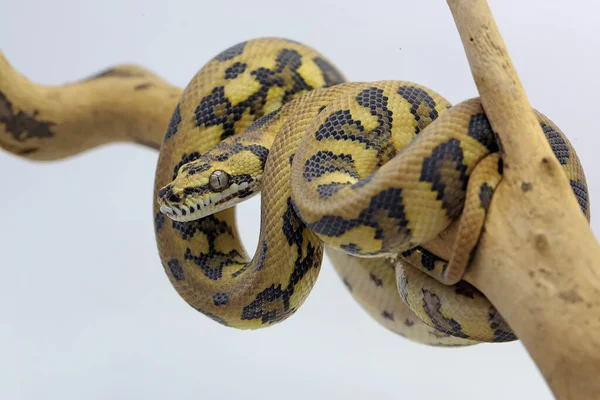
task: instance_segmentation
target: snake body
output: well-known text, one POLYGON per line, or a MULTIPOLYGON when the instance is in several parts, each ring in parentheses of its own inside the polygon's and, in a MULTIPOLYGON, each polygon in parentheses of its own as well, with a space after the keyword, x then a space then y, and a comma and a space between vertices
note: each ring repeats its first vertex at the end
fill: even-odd
MULTIPOLYGON (((111 141, 130 140, 160 149, 155 179, 154 219, 158 250, 166 274, 181 297, 196 310, 224 325, 242 329, 262 328, 284 320, 299 309, 315 284, 325 249, 339 276, 357 301, 381 325, 416 342, 441 346, 455 346, 516 340, 514 333, 481 292, 461 279, 476 245, 494 189, 503 174, 498 143, 478 99, 472 99, 454 106, 429 88, 409 82, 391 81, 347 83, 337 68, 314 49, 286 39, 266 38, 244 41, 218 54, 199 71, 181 93, 147 71, 134 66, 124 66, 61 88, 40 87, 25 80, 4 62, 0 64, 0 145, 11 152, 35 159, 58 159, 111 141), (241 245, 234 215, 235 204, 261 192, 261 228, 257 250, 250 260, 241 245), (422 246, 455 222, 459 229, 450 260, 443 260, 422 246), (86 100, 96 108, 94 129, 86 136, 71 134, 90 122, 86 100), (169 103, 150 111, 141 109, 156 104, 161 97, 169 103), (135 94, 123 95, 116 105, 108 100, 128 90, 135 94), (163 125, 162 139, 151 128, 163 125), (150 112, 155 122, 141 119, 150 112), (71 109, 69 116, 62 115, 60 109, 71 109)), ((575 151, 557 126, 539 112, 538 119, 588 219, 589 213, 587 183, 575 151)))

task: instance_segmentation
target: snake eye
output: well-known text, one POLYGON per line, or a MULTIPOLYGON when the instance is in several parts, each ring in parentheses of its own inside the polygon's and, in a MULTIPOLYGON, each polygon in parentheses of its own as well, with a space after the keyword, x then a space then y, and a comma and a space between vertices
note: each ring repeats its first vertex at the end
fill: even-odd
POLYGON ((210 175, 209 179, 209 183, 211 187, 214 191, 220 192, 226 189, 229 185, 229 175, 225 172, 220 170, 216 170, 210 175))

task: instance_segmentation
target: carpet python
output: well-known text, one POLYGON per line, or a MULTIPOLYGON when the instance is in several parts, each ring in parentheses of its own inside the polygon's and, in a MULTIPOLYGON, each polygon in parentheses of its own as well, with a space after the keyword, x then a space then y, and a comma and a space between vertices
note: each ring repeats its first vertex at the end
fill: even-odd
MULTIPOLYGON (((439 94, 423 86, 403 81, 347 82, 341 72, 319 52, 298 42, 277 38, 260 38, 239 43, 219 53, 201 68, 182 92, 143 68, 133 65, 120 65, 83 80, 60 86, 40 86, 20 75, 0 54, 0 146, 5 150, 33 160, 58 160, 111 142, 131 141, 159 150, 155 179, 153 219, 160 258, 171 284, 189 305, 220 324, 241 329, 268 327, 293 315, 307 298, 319 274, 324 250, 353 298, 383 327, 416 342, 437 346, 462 346, 485 342, 507 342, 518 338, 482 293, 461 278, 474 252, 495 187, 502 177, 502 160, 498 142, 477 97, 453 106, 439 94), (261 192, 260 237, 252 259, 242 247, 234 214, 235 205, 261 192), (441 259, 421 246, 455 222, 459 229, 450 260, 441 259)), ((588 220, 590 213, 586 180, 579 160, 569 141, 552 121, 536 111, 540 124, 588 220)))

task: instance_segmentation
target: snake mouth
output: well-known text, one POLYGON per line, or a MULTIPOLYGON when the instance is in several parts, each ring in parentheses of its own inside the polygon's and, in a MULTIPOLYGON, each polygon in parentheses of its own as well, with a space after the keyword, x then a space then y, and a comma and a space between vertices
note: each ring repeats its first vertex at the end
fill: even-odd
POLYGON ((214 193, 203 198, 186 198, 182 204, 168 204, 168 201, 159 198, 160 212, 172 220, 182 222, 187 222, 199 219, 224 210, 237 204, 243 199, 247 199, 259 192, 253 189, 258 185, 256 183, 242 182, 243 183, 230 185, 230 187, 219 193, 214 193))

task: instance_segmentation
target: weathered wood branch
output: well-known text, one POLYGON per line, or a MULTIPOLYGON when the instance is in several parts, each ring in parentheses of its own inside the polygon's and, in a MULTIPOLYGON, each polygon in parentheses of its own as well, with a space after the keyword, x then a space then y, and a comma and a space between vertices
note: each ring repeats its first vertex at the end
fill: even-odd
MULTIPOLYGON (((536 119, 486 0, 448 0, 486 113, 494 130, 500 138, 504 154, 504 177, 493 197, 485 227, 474 261, 465 278, 486 294, 520 338, 558 399, 600 399, 600 268, 600 248, 573 194, 571 188, 536 119)), ((438 248, 439 255, 448 256, 447 249, 438 248)))

